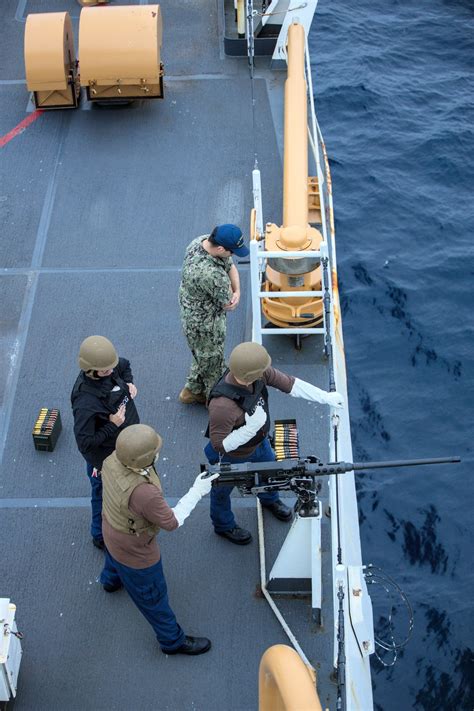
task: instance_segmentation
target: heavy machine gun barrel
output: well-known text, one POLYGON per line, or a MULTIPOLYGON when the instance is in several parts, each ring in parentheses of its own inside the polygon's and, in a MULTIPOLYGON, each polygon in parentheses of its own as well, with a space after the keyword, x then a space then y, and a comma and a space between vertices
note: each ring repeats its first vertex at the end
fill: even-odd
POLYGON ((240 463, 223 463, 206 466, 204 470, 210 475, 214 473, 219 473, 220 477, 213 481, 213 486, 236 486, 244 493, 255 493, 283 489, 291 489, 298 492, 302 489, 311 489, 315 478, 326 475, 335 475, 353 471, 363 471, 363 470, 436 464, 459 463, 461 458, 455 456, 440 458, 385 461, 375 462, 333 462, 325 464, 316 458, 311 456, 305 459, 252 463, 248 462, 240 463))

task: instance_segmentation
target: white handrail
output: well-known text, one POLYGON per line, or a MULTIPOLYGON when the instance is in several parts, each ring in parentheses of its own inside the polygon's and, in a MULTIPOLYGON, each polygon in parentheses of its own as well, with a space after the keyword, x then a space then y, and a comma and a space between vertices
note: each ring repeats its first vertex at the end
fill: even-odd
POLYGON ((309 290, 307 291, 295 291, 261 292, 257 293, 260 298, 282 298, 280 297, 289 298, 302 298, 307 296, 322 297, 323 295, 323 291, 309 290))
POLYGON ((326 333, 324 327, 315 327, 311 328, 303 327, 292 327, 290 328, 267 328, 263 329, 263 332, 268 335, 293 335, 298 334, 317 335, 326 333))
POLYGON ((305 44, 306 64, 306 74, 308 90, 308 96, 311 113, 311 118, 312 134, 308 125, 308 131, 313 152, 316 164, 319 190, 321 217, 321 221, 323 232, 324 241, 327 242, 327 228, 325 216, 324 201, 324 197, 322 187, 324 180, 321 168, 319 151, 317 148, 317 124, 314 103, 313 87, 308 42, 306 34, 305 44))
POLYGON ((256 230, 259 235, 264 235, 263 218, 262 193, 261 188, 261 180, 260 171, 257 167, 252 172, 253 191, 254 207, 256 211, 256 230))
POLYGON ((268 251, 261 249, 259 252, 258 259, 275 258, 297 258, 304 259, 309 257, 321 258, 321 250, 303 250, 281 251, 268 251))

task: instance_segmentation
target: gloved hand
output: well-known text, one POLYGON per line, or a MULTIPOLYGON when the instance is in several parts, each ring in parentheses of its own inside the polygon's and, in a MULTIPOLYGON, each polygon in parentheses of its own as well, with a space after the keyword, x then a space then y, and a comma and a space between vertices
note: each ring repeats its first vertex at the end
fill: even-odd
POLYGON ((336 408, 342 408, 344 404, 344 399, 338 392, 326 392, 311 384, 305 381, 295 378, 294 384, 290 392, 290 396, 303 398, 308 400, 330 405, 336 408))
POLYGON ((245 412, 245 425, 232 431, 228 436, 224 438, 222 444, 226 452, 230 452, 235 450, 239 447, 251 440, 264 425, 267 419, 267 415, 263 407, 260 405, 256 407, 255 412, 251 415, 245 412))
POLYGON ((212 481, 219 477, 219 473, 214 473, 210 475, 206 476, 207 472, 203 472, 197 476, 193 485, 190 491, 195 490, 199 494, 200 498, 210 493, 212 486, 212 481))
POLYGON ((220 475, 217 473, 213 474, 205 479, 202 478, 206 473, 205 471, 197 476, 194 483, 187 493, 181 498, 172 510, 178 522, 179 527, 183 525, 184 522, 193 510, 202 497, 210 492, 213 480, 214 480, 220 475))
POLYGON ((344 399, 341 394, 336 391, 330 392, 325 393, 327 400, 326 399, 327 404, 335 408, 342 408, 344 405, 344 399))

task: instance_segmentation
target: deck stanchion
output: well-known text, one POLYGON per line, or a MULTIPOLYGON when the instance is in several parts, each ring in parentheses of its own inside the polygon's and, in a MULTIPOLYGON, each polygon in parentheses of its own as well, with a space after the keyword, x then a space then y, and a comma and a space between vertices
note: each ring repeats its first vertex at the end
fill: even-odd
POLYGON ((256 231, 260 238, 264 233, 263 220, 262 198, 261 185, 261 180, 259 168, 255 168, 252 172, 253 193, 254 205, 256 212, 256 231))
POLYGON ((262 344, 261 310, 260 305, 260 263, 260 250, 258 240, 250 240, 249 246, 250 250, 250 265, 251 287, 252 315, 252 341, 262 344))

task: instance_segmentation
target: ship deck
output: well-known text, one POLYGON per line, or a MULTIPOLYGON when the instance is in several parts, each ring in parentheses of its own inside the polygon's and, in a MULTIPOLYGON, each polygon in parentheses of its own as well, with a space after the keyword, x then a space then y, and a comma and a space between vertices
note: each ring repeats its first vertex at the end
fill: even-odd
MULTIPOLYGON (((247 61, 223 57, 221 15, 215 3, 193 0, 180 5, 164 0, 162 7, 164 29, 165 99, 103 109, 84 103, 78 111, 46 112, 1 148, 0 241, 1 358, 0 379, 0 528, 2 544, 0 594, 16 603, 18 628, 25 634, 15 711, 162 709, 172 711, 245 711, 257 708, 259 660, 267 647, 288 639, 259 591, 259 567, 255 500, 235 496, 234 503, 239 523, 254 532, 254 542, 243 549, 213 535, 205 499, 177 533, 159 535, 171 603, 185 632, 210 636, 214 648, 200 658, 161 655, 152 631, 123 590, 110 596, 98 584, 103 554, 92 546, 89 534, 89 488, 83 461, 76 449, 69 396, 77 371, 77 351, 82 338, 96 333, 108 336, 133 365, 141 421, 153 425, 165 437, 160 470, 168 501, 175 502, 193 482, 202 461, 207 412, 200 406, 182 406, 176 399, 185 379, 190 358, 180 326, 177 295, 184 249, 190 240, 221 222, 238 222, 248 237, 254 145, 247 61), (54 453, 36 452, 32 444, 32 428, 40 407, 58 407, 64 426, 54 453)), ((74 0, 8 0, 0 5, 0 136, 4 136, 30 114, 23 65, 24 20, 29 12, 70 11, 76 31, 80 8, 74 0)), ((282 161, 281 156, 283 73, 270 74, 267 60, 258 58, 255 84, 258 157, 262 178, 264 220, 281 222, 282 161)), ((323 628, 313 628, 310 600, 282 599, 277 602, 305 652, 318 671, 322 705, 330 705, 335 691, 331 683, 333 623, 332 616, 329 519, 323 517, 323 575, 328 584, 323 595, 323 628)), ((297 418, 303 453, 327 458, 328 408, 271 392, 272 416, 297 418)), ((320 337, 307 338, 299 352, 286 337, 266 337, 275 366, 327 389, 327 368, 320 337)), ((228 317, 227 354, 239 342, 250 338, 249 272, 245 263, 240 268, 243 296, 239 309, 228 317)), ((265 514, 268 570, 289 528, 265 514)))

